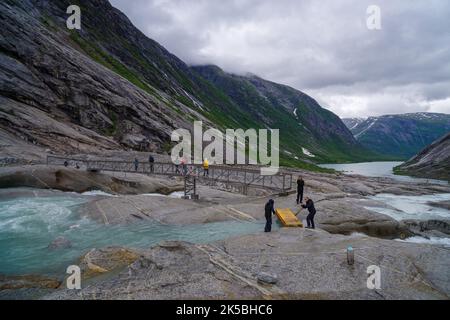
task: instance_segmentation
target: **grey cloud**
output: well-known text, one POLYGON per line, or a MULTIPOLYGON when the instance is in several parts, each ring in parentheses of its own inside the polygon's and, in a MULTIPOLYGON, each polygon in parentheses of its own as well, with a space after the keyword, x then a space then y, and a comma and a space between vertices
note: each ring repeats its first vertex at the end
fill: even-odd
POLYGON ((417 1, 377 0, 381 9, 382 29, 378 31, 368 30, 366 26, 366 8, 374 2, 370 0, 315 1, 311 0, 302 1, 288 0, 275 1, 241 0, 222 1, 216 0, 111 0, 112 4, 124 12, 145 33, 189 64, 215 63, 227 71, 238 73, 252 72, 270 80, 286 84, 311 94, 326 107, 342 116, 353 115, 365 116, 379 114, 394 109, 408 112, 432 110, 433 106, 439 106, 439 111, 450 113, 450 107, 446 99, 450 97, 450 25, 450 2, 445 0, 417 1))

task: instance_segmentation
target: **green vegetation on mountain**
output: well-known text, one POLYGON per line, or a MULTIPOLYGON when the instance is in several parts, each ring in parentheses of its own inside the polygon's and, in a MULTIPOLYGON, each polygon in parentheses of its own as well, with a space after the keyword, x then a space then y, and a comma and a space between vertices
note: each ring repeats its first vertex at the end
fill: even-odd
MULTIPOLYGON (((316 167, 313 163, 375 160, 377 156, 360 145, 337 116, 319 105, 315 100, 300 91, 253 76, 236 75, 227 73, 215 66, 189 66, 134 27, 127 17, 105 0, 81 0, 77 2, 82 12, 82 29, 69 31, 66 27, 66 8, 74 1, 64 0, 7 2, 2 18, 8 23, 4 33, 16 43, 23 43, 22 47, 12 47, 11 42, 1 41, 0 49, 13 59, 6 62, 11 70, 22 64, 37 79, 34 87, 30 87, 30 82, 17 86, 17 90, 3 93, 8 99, 36 107, 69 126, 79 126, 78 132, 88 129, 91 136, 105 148, 114 148, 118 146, 131 149, 165 152, 170 144, 170 132, 178 128, 190 128, 194 120, 203 120, 206 127, 241 129, 280 129, 280 156, 282 164, 314 170, 326 170, 316 167), (45 97, 35 101, 37 93, 45 97), (31 51, 34 61, 27 58, 31 51)), ((34 141, 37 134, 39 142, 47 147, 45 128, 36 123, 36 132, 28 130, 25 134, 34 141)), ((76 152, 81 140, 86 143, 86 139, 77 138, 74 143, 57 145, 65 152, 76 152)), ((66 132, 58 132, 58 136, 70 138, 66 132)), ((24 135, 22 131, 14 135, 24 135)))
POLYGON ((348 124, 356 139, 367 148, 392 160, 407 160, 431 143, 437 139, 450 131, 450 115, 446 114, 432 113, 421 112, 397 115, 388 115, 377 117, 371 117, 366 120, 358 119, 344 119, 344 122, 348 124))

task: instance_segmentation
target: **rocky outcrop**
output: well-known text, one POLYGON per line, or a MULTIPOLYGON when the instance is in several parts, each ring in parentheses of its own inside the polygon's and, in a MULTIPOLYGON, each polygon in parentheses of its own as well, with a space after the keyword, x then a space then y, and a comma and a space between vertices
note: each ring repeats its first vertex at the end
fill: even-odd
POLYGON ((0 290, 22 289, 27 288, 35 288, 52 289, 57 289, 60 285, 60 281, 53 278, 44 277, 36 275, 11 276, 10 276, 0 275, 0 290))
POLYGON ((401 165, 395 168, 395 172, 399 174, 406 174, 408 175, 426 178, 438 179, 450 181, 450 133, 448 133, 431 144, 424 149, 415 156, 401 165))
POLYGON ((26 187, 44 189, 52 189, 64 191, 84 192, 94 190, 100 190, 107 193, 118 194, 157 193, 168 194, 175 191, 182 190, 183 186, 177 182, 150 177, 143 175, 138 175, 137 179, 133 179, 132 174, 127 178, 119 178, 107 174, 95 172, 91 172, 81 169, 67 168, 55 166, 44 166, 39 165, 35 166, 13 167, 3 169, 0 173, 0 188, 11 188, 26 187))
MULTIPOLYGON (((133 45, 142 41, 159 50, 159 54, 154 52, 153 58, 158 59, 163 55, 171 56, 165 50, 135 29, 126 17, 104 0, 80 1, 83 14, 83 30, 70 32, 65 26, 66 10, 71 1, 26 1, 3 1, 0 5, 0 17, 6 27, 1 29, 0 46, 0 135, 11 141, 22 141, 61 153, 87 152, 126 148, 163 151, 163 147, 170 139, 171 132, 177 128, 189 127, 188 116, 206 120, 194 110, 190 109, 163 92, 145 83, 143 78, 132 71, 121 58, 121 53, 131 53, 130 49, 121 48, 122 52, 109 52, 101 44, 110 43, 110 47, 118 47, 121 42, 133 45), (95 39, 100 31, 103 36, 122 37, 120 42, 109 38, 103 43, 95 39), (128 37, 107 28, 121 25, 128 37), (104 26, 102 31, 97 30, 100 25, 104 26)), ((152 76, 164 78, 162 72, 152 76)))
POLYGON ((361 204, 355 203, 355 199, 341 199, 337 201, 330 200, 326 201, 321 201, 317 206, 320 210, 320 214, 317 215, 316 219, 322 229, 331 233, 335 233, 349 235, 355 232, 363 233, 375 237, 391 239, 399 238, 404 239, 412 234, 406 225, 402 222, 397 221, 388 216, 374 212, 364 208, 361 204))
POLYGON ((96 249, 91 249, 87 254, 82 257, 79 265, 84 279, 89 279, 106 273, 119 271, 131 264, 139 258, 139 253, 131 249, 118 247, 106 247, 108 248, 96 249))
POLYGON ((412 220, 403 220, 404 224, 407 225, 410 230, 416 234, 426 237, 429 235, 435 235, 437 234, 429 231, 436 231, 441 235, 446 236, 450 236, 450 220, 428 220, 424 221, 412 220))
POLYGON ((59 237, 58 237, 54 240, 48 245, 48 249, 53 250, 65 249, 73 247, 71 241, 62 236, 61 236, 59 237))
POLYGON ((428 204, 434 207, 442 208, 446 209, 450 211, 450 201, 443 201, 439 202, 428 202, 428 204))
POLYGON ((225 240, 210 244, 196 245, 183 242, 164 242, 154 247, 139 252, 141 256, 122 271, 92 282, 80 290, 59 290, 45 297, 47 299, 262 299, 448 299, 450 292, 450 256, 447 249, 425 245, 419 245, 359 236, 349 237, 329 234, 323 231, 286 228, 270 233, 253 234, 225 240), (379 266, 382 273, 381 290, 367 289, 367 268, 370 264, 379 266), (347 265, 346 248, 351 245, 355 250, 355 264, 347 265))

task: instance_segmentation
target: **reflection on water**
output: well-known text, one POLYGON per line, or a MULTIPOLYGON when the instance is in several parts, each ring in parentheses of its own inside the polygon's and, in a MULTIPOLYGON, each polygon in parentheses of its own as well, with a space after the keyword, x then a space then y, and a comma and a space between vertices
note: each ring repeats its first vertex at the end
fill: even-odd
POLYGON ((338 164, 324 164, 318 165, 325 168, 333 169, 338 171, 342 171, 347 174, 356 174, 371 177, 387 177, 395 179, 399 181, 412 182, 424 182, 442 184, 448 184, 448 182, 440 180, 417 178, 408 176, 396 175, 393 172, 393 168, 403 163, 404 162, 399 162, 392 161, 388 162, 368 162, 360 163, 338 164))
POLYGON ((62 196, 44 197, 30 197, 0 200, 0 273, 9 274, 40 273, 53 274, 63 274, 66 267, 92 248, 97 248, 116 245, 138 248, 150 247, 164 240, 179 240, 197 243, 208 242, 222 239, 236 235, 260 232, 264 229, 263 222, 246 222, 234 221, 182 226, 164 225, 151 221, 126 225, 106 226, 95 222, 87 218, 81 218, 77 213, 77 207, 93 196, 66 195, 62 196), (60 235, 72 242, 72 248, 51 251, 47 248, 50 243, 60 235))

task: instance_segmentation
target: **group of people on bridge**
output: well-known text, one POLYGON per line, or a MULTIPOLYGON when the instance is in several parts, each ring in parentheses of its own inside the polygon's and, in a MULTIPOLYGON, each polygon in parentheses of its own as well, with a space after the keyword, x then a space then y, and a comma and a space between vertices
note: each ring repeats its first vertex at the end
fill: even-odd
MULTIPOLYGON (((181 175, 186 176, 189 174, 188 169, 187 162, 184 158, 180 159, 177 159, 174 164, 175 164, 175 173, 178 174, 183 174, 181 175), (181 167, 181 172, 180 169, 180 165, 181 167)), ((205 158, 202 163, 203 172, 203 176, 209 176, 209 162, 207 158, 205 158)), ((150 171, 152 174, 154 171, 155 160, 153 156, 150 154, 148 159, 150 171)), ((136 157, 134 160, 134 167, 136 172, 138 171, 139 167, 139 159, 136 157)))

